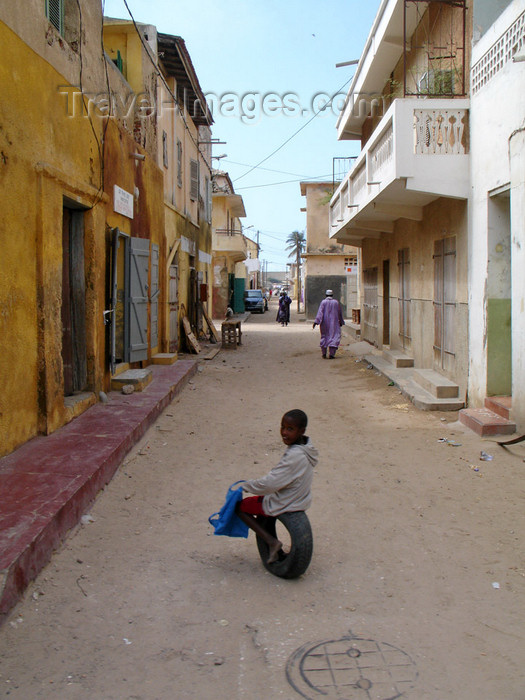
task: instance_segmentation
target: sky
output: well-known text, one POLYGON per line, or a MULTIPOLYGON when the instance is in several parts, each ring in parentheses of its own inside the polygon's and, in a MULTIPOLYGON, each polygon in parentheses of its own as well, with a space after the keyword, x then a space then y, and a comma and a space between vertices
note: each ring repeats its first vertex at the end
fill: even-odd
MULTIPOLYGON (((135 21, 155 25, 159 32, 180 36, 184 39, 203 91, 213 111, 212 138, 227 142, 213 146, 213 156, 227 155, 212 164, 229 173, 237 193, 243 196, 246 214, 242 222, 246 235, 260 243, 260 255, 268 271, 283 270, 292 259, 285 249, 289 233, 306 230, 305 199, 300 192, 300 180, 332 180, 332 158, 358 155, 360 146, 358 141, 338 141, 336 126, 338 111, 348 90, 356 66, 335 68, 336 63, 359 59, 381 0, 208 0, 126 0, 135 21), (318 111, 333 95, 337 95, 325 110, 318 111)), ((124 0, 103 0, 104 14, 109 17, 131 19, 124 0)))

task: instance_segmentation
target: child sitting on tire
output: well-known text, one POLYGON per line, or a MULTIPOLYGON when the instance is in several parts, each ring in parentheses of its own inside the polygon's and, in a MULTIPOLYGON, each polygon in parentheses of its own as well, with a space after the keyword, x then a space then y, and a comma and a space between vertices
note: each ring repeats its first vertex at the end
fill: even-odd
POLYGON ((270 516, 275 517, 285 512, 304 511, 311 505, 311 488, 314 468, 318 461, 318 452, 308 437, 304 435, 307 425, 307 416, 301 409, 295 409, 285 413, 282 417, 280 431, 281 437, 287 449, 278 464, 264 477, 248 481, 242 483, 242 490, 256 495, 240 500, 236 510, 237 514, 268 546, 269 555, 267 561, 268 565, 276 561, 282 548, 282 543, 268 532, 257 520, 257 516, 270 516))

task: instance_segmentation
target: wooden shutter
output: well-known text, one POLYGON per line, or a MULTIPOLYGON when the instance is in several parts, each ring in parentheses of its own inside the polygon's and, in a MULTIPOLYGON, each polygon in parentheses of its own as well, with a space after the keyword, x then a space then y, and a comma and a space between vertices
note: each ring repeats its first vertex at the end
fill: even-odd
POLYGON ((168 136, 166 131, 162 131, 162 137, 163 159, 163 164, 165 168, 168 168, 168 136))
POLYGON ((183 157, 182 148, 182 144, 180 140, 181 139, 177 139, 177 183, 179 187, 182 187, 182 173, 183 169, 182 165, 182 155, 183 157))
POLYGON ((199 165, 197 160, 191 159, 190 162, 190 199, 194 201, 198 200, 199 192, 199 165))
POLYGON ((129 249, 130 258, 129 263, 129 362, 147 359, 147 352, 148 344, 147 340, 148 310, 148 281, 149 251, 150 243, 148 239, 131 238, 129 249))
POLYGON ((206 218, 207 222, 211 224, 212 218, 212 185, 210 179, 207 177, 205 177, 205 185, 206 207, 206 218))
POLYGON ((58 32, 62 35, 64 34, 64 7, 63 0, 46 0, 45 5, 45 10, 46 16, 51 24, 56 28, 58 32))

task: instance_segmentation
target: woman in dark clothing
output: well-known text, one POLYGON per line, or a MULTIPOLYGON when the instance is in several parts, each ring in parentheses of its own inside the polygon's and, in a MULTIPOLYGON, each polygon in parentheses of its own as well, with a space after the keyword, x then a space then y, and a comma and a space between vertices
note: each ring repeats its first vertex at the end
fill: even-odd
POLYGON ((281 323, 282 326, 288 325, 290 318, 290 310, 291 300, 289 296, 283 291, 280 295, 279 302, 279 306, 277 315, 276 322, 281 323))

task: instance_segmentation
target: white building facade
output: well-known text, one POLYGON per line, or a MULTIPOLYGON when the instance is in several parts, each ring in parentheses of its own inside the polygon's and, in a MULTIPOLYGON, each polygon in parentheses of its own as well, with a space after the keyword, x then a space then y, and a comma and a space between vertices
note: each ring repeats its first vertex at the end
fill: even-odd
POLYGON ((471 12, 465 1, 382 0, 338 121, 338 138, 360 140, 362 151, 330 201, 330 229, 333 239, 361 247, 361 337, 386 352, 420 377, 432 378, 431 392, 443 391, 438 382, 443 382, 450 401, 446 408, 458 409, 467 401, 468 350, 467 330, 468 324, 468 202, 470 194, 470 105, 468 97, 468 76, 471 24, 471 12))
POLYGON ((491 0, 476 0, 474 7, 474 28, 471 76, 471 193, 469 224, 469 378, 468 385, 469 403, 475 407, 481 407, 487 397, 501 396, 512 397, 510 417, 522 432, 525 428, 525 60, 525 0, 516 0, 506 3, 495 3, 491 0))

